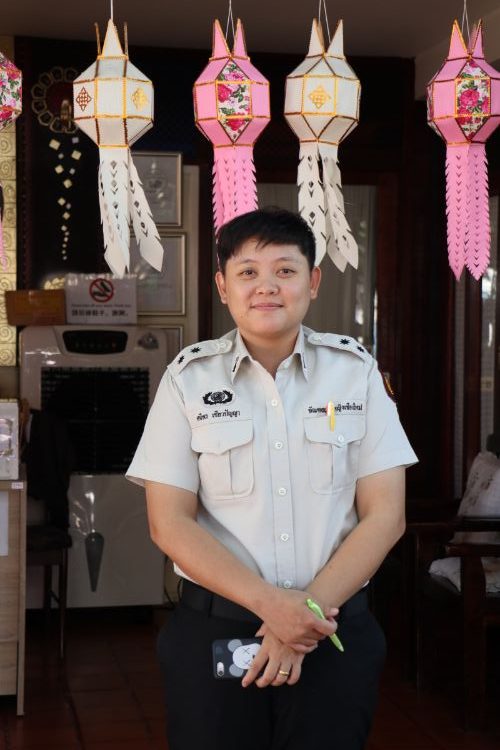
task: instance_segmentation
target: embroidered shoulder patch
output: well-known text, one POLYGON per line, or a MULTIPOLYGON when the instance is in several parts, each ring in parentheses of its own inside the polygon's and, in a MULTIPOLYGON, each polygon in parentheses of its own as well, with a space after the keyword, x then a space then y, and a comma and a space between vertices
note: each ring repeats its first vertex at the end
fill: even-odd
POLYGON ((379 371, 382 377, 382 378, 386 392, 390 399, 396 404, 396 397, 393 389, 390 382, 388 374, 382 371, 379 366, 379 371))
POLYGON ((205 357, 212 356, 230 351, 232 347, 232 342, 227 339, 216 339, 199 342, 195 345, 188 346, 181 351, 169 366, 173 375, 177 375, 192 361, 205 357))
POLYGON ((366 362, 371 361, 371 356, 367 350, 354 338, 348 336, 329 333, 312 333, 307 339, 309 343, 318 346, 325 346, 354 354, 366 362))

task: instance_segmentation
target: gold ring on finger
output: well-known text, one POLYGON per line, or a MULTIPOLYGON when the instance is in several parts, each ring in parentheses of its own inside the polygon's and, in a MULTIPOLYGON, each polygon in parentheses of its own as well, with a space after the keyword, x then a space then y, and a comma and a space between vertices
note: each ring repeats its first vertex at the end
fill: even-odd
POLYGON ((278 674, 284 676, 288 677, 290 675, 290 671, 280 670, 282 669, 278 670, 278 674))

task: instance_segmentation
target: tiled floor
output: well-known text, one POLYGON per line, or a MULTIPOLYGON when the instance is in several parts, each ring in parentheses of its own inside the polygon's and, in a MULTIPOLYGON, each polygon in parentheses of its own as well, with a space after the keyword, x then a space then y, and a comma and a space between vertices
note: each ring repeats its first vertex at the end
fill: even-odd
POLYGON ((62 750, 166 750, 160 680, 154 653, 155 628, 150 613, 117 610, 111 614, 69 613, 66 667, 61 669, 55 656, 55 643, 48 651, 38 622, 28 621, 25 717, 16 719, 14 701, 0 698, 0 750, 23 750, 27 748, 62 750))
MULTIPOLYGON (((0 750, 167 750, 164 732, 162 699, 159 675, 155 661, 154 644, 157 627, 150 612, 115 611, 111 613, 95 612, 70 613, 68 625, 68 642, 66 666, 60 669, 55 654, 55 643, 45 644, 39 621, 30 618, 28 625, 26 690, 26 715, 22 718, 15 717, 15 701, 10 698, 0 698, 0 750)), ((411 685, 401 679, 401 666, 395 646, 384 674, 378 711, 368 750, 500 750, 500 718, 495 718, 493 705, 489 733, 465 732, 460 729, 460 716, 456 701, 456 692, 450 687, 417 694, 411 685)))

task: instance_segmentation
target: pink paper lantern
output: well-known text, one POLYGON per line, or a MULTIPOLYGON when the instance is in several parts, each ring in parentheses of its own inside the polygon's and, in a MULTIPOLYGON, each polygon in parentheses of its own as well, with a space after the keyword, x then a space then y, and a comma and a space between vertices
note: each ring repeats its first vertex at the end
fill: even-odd
POLYGON ((466 46, 457 21, 453 25, 449 53, 443 65, 430 82, 427 89, 428 123, 446 142, 446 188, 448 253, 450 266, 458 281, 465 265, 476 280, 488 269, 490 241, 489 198, 487 165, 485 142, 500 123, 500 74, 484 60, 482 25, 480 21, 466 46))
MULTIPOLYGON (((0 131, 16 120, 22 110, 22 73, 17 67, 0 52, 0 131)), ((7 266, 7 262, 4 248, 2 222, 0 217, 0 262, 5 270, 7 266)))
POLYGON ((0 130, 12 122, 18 117, 22 110, 22 73, 17 67, 0 52, 0 130))
POLYGON ((225 223, 236 216, 258 208, 253 157, 253 145, 270 120, 269 83, 252 64, 247 54, 242 23, 238 18, 232 53, 230 50, 218 20, 214 21, 212 58, 194 85, 194 105, 196 125, 214 146, 213 191, 214 221, 216 231, 225 223))

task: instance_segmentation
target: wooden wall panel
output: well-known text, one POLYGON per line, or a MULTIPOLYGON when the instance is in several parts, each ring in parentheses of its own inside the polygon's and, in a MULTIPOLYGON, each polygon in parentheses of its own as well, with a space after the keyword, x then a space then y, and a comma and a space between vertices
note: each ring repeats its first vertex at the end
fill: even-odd
POLYGON ((8 556, 0 556, 0 642, 17 638, 18 628, 19 577, 20 533, 19 522, 20 510, 16 495, 8 495, 9 509, 8 548, 8 556))
POLYGON ((17 689, 17 643, 13 642, 4 643, 0 642, 0 695, 8 695, 15 694, 17 689))

